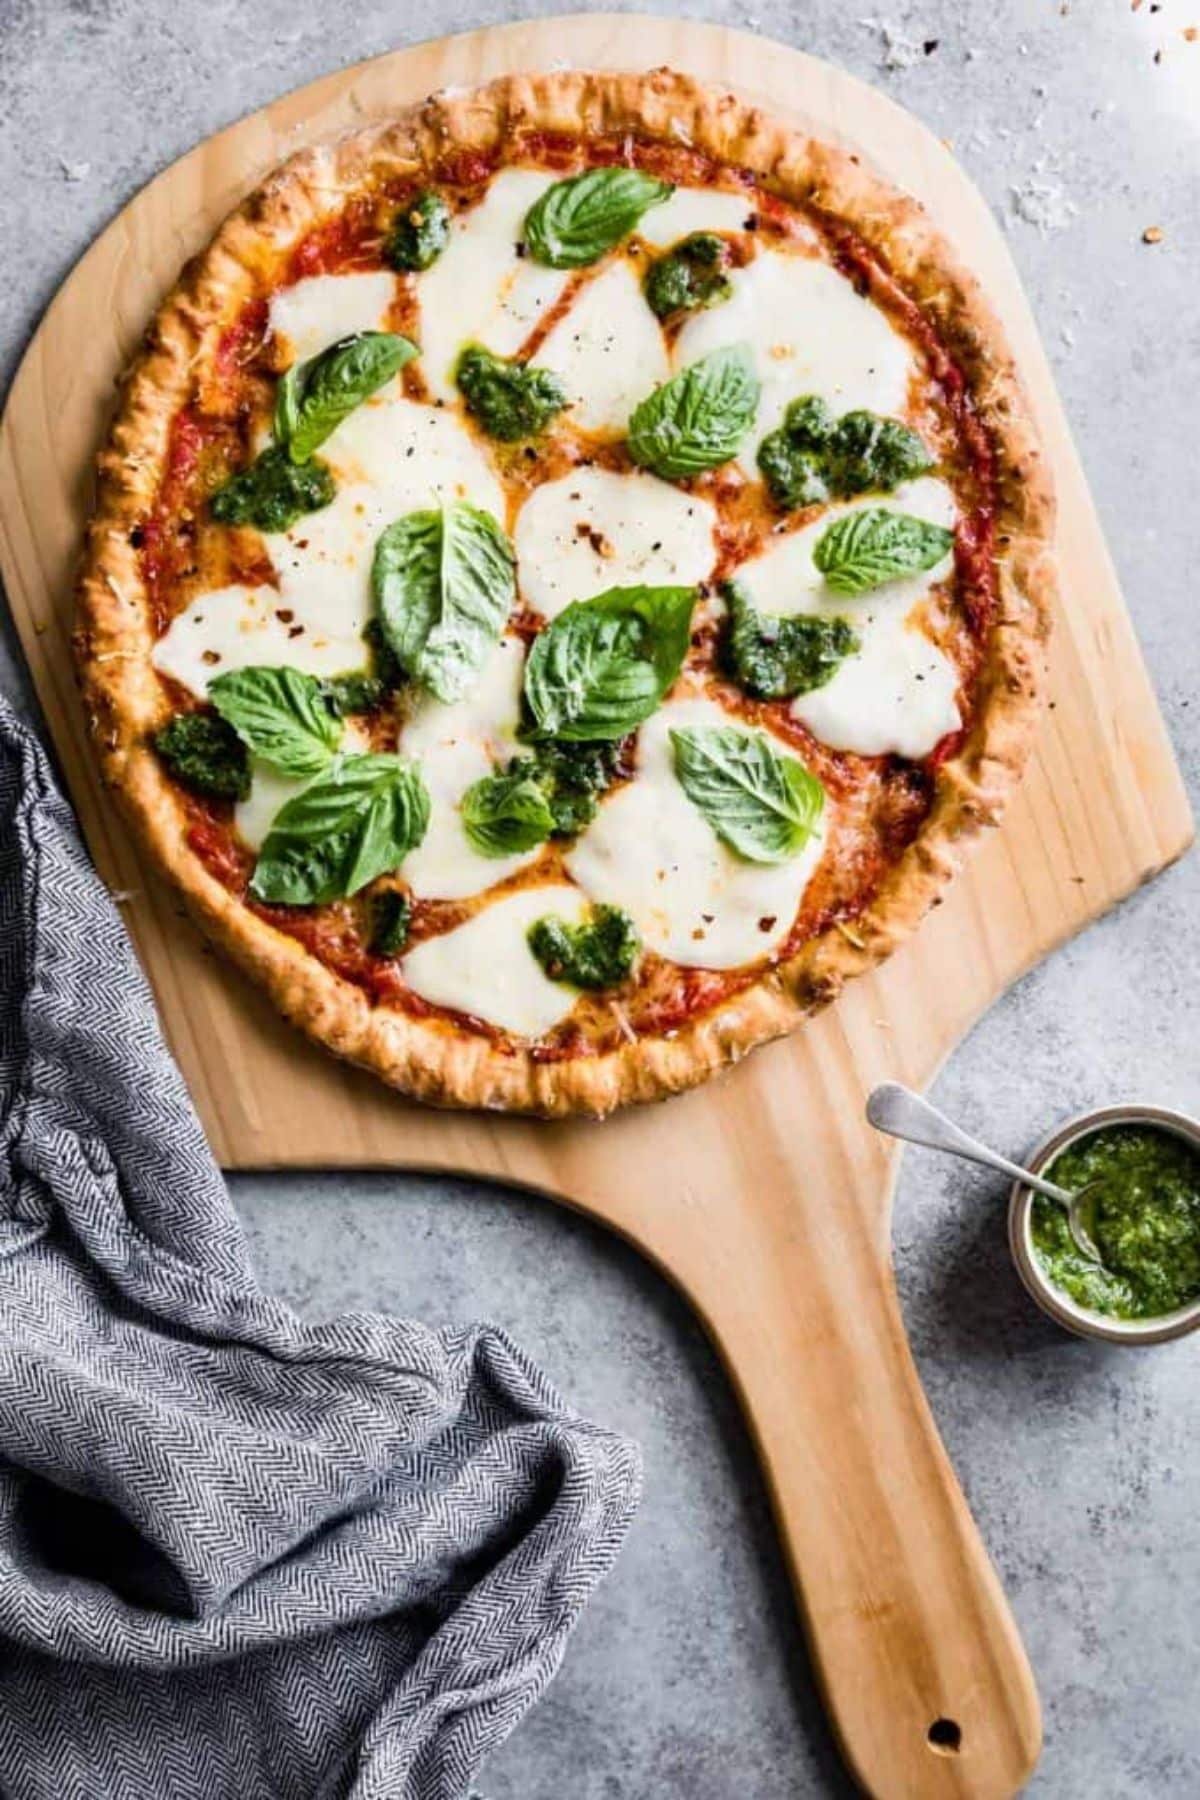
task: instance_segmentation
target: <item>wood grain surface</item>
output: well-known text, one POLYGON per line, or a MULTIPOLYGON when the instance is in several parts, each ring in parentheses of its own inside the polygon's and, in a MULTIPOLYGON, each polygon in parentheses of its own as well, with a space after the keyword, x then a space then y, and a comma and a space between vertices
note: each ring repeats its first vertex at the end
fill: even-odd
POLYGON ((834 1729, 858 1782, 878 1800, 988 1800, 1019 1791, 1035 1762, 1041 1736, 1036 1691, 1012 1619, 939 1441, 910 1357, 894 1293, 888 1244, 894 1159, 862 1121, 864 1091, 887 1076, 924 1086, 964 1030, 1016 976, 1180 854, 1192 837, 1187 804, 1040 343, 1001 234, 945 147, 900 107, 843 73, 777 43, 699 23, 595 14, 494 28, 388 55, 313 83, 207 141, 151 183, 93 245, 55 299, 21 366, 0 432, 0 568, 58 753, 99 869, 120 900, 214 1150, 227 1167, 350 1165, 455 1170, 533 1187, 604 1220, 648 1254, 692 1300, 720 1349, 755 1433, 834 1729), (181 263, 255 181, 300 144, 394 109, 436 88, 563 62, 604 68, 675 64, 865 153, 897 184, 917 194, 990 288, 1031 391, 1058 482, 1063 603, 1052 652, 1052 694, 1029 775, 1002 829, 978 848, 947 902, 890 964, 850 986, 837 1006, 704 1090, 603 1124, 554 1125, 422 1111, 306 1044, 197 939, 172 892, 144 866, 95 775, 70 665, 71 577, 88 499, 90 462, 108 423, 115 378, 181 263))

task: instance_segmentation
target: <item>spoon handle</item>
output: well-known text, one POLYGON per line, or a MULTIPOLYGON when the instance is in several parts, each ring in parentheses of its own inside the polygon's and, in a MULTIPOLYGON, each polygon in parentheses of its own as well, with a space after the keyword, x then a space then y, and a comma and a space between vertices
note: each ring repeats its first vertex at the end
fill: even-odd
POLYGON ((1073 1198, 1066 1190, 1030 1173, 968 1135, 928 1102, 900 1083, 888 1082, 876 1087, 867 1098, 866 1115, 871 1125, 891 1136, 973 1161, 1005 1174, 1068 1208, 1073 1198))

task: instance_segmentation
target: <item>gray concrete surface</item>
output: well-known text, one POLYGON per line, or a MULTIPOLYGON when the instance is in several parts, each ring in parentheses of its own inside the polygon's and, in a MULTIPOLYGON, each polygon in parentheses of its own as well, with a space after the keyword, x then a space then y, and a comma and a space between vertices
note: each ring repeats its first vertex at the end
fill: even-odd
MULTIPOLYGON (((624 1557, 580 1628, 558 1682, 486 1773, 494 1800, 770 1800, 847 1793, 821 1720, 750 1449, 724 1378, 681 1301, 618 1242, 537 1200, 467 1184, 317 1174, 233 1182, 265 1279, 314 1316, 352 1305, 409 1311, 438 1322, 483 1315, 502 1322, 544 1362, 581 1407, 638 1435, 646 1451, 647 1495, 624 1557)), ((879 21, 840 0, 710 0, 680 10, 760 30, 837 61, 884 87, 948 138, 1005 223, 1049 345, 1147 656, 1194 792, 1200 769, 1196 415, 1200 383, 1200 50, 1182 31, 1200 20, 1200 0, 1127 1, 896 0, 879 21)), ((1054 1800, 1185 1800, 1200 1793, 1200 1647, 1196 1343, 1135 1354, 1080 1344, 1058 1334, 1026 1302, 1005 1256, 999 1183, 913 1152, 903 1174, 894 1231, 905 1309, 932 1404, 1025 1633, 1046 1704, 1047 1750, 1031 1791, 1054 1800)), ((6 382, 45 303, 91 237, 152 173, 216 127, 332 67, 425 35, 503 19, 502 6, 445 0, 417 9, 382 0, 341 8, 320 0, 0 0, 0 352, 6 382)), ((1192 858, 1054 958, 997 1006, 950 1061, 936 1096, 1003 1146, 1017 1151, 1067 1110, 1135 1093, 1199 1110, 1195 932, 1200 919, 1200 862, 1192 858)), ((10 640, 0 673, 6 691, 28 699, 10 640)))

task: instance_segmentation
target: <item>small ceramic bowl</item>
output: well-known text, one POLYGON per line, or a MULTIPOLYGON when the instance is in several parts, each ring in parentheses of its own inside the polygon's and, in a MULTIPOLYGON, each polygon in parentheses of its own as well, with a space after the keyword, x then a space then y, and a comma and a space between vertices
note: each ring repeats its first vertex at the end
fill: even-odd
MULTIPOLYGON (((1200 1327, 1200 1298, 1163 1315, 1143 1320, 1119 1320, 1083 1308, 1048 1279, 1036 1257, 1031 1234, 1033 1192, 1022 1183, 1014 1181, 1009 1206, 1009 1235, 1011 1249, 1019 1274, 1030 1295, 1045 1312, 1067 1330, 1081 1336, 1126 1345, 1152 1344, 1181 1337, 1200 1327)), ((1071 1144, 1101 1128, 1114 1125, 1145 1125, 1176 1134, 1200 1154, 1200 1122, 1184 1114, 1153 1106, 1130 1103, 1096 1110, 1070 1119, 1037 1145, 1024 1162, 1033 1174, 1042 1174, 1058 1154, 1071 1144)))

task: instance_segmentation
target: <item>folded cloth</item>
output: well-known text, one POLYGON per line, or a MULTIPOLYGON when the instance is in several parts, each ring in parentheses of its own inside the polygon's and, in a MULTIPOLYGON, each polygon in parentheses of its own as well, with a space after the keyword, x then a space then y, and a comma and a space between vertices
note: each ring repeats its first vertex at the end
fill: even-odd
POLYGON ((587 1597, 614 1560, 637 1500, 640 1463, 631 1443, 580 1418, 502 1332, 484 1325, 446 1332, 362 1312, 310 1326, 258 1287, 236 1217, 177 1072, 162 1046, 149 995, 114 908, 93 871, 40 748, 0 701, 0 1791, 7 1800, 447 1800, 466 1794, 476 1771, 550 1680, 587 1597))

